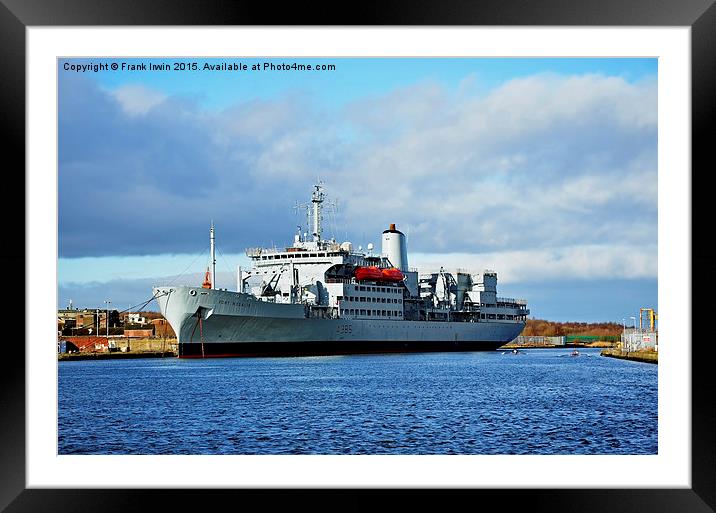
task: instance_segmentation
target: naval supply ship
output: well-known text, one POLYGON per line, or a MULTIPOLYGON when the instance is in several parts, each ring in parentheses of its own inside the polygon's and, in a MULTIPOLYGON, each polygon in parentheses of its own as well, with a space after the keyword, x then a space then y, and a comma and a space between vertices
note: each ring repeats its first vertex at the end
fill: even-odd
POLYGON ((252 263, 251 269, 237 268, 237 291, 215 288, 215 229, 212 221, 210 232, 210 262, 202 286, 160 286, 152 288, 162 314, 168 321, 178 337, 178 357, 183 358, 284 355, 297 356, 401 352, 454 351, 477 351, 494 350, 516 338, 523 330, 529 312, 526 301, 497 297, 497 272, 489 270, 473 274, 459 270, 449 272, 442 268, 437 272, 422 274, 408 266, 406 236, 392 224, 382 232, 381 254, 374 254, 372 244, 367 245, 367 252, 354 248, 351 243, 322 238, 322 211, 325 198, 323 184, 319 182, 312 191, 311 202, 303 205, 307 210, 307 227, 312 227, 312 233, 298 229, 292 245, 284 248, 250 248, 245 251, 252 263))

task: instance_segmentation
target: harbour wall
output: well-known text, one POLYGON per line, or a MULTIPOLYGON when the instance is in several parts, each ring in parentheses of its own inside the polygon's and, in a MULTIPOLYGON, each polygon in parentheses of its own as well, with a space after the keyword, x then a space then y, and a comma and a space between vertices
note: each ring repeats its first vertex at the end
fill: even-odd
POLYGON ((608 349, 601 351, 600 356, 602 356, 620 359, 649 363, 658 364, 658 352, 656 351, 645 350, 639 351, 622 351, 618 349, 608 349))
POLYGON ((62 337, 58 343, 58 355, 76 359, 83 355, 126 355, 130 357, 134 355, 147 356, 151 353, 162 355, 166 353, 177 354, 177 340, 173 338, 140 338, 92 336, 76 336, 72 337, 62 337))

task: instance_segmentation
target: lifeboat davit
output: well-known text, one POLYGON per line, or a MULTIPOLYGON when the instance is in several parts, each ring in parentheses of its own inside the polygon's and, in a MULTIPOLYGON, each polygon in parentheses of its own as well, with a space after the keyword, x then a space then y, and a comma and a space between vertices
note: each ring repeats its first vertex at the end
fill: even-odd
POLYGON ((367 280, 379 280, 383 279, 383 275, 380 269, 374 266, 368 267, 357 267, 354 275, 356 279, 360 281, 367 280))
POLYGON ((382 280, 386 281, 395 282, 403 281, 404 275, 399 269, 395 268, 389 268, 387 269, 382 269, 381 274, 382 272, 382 280))

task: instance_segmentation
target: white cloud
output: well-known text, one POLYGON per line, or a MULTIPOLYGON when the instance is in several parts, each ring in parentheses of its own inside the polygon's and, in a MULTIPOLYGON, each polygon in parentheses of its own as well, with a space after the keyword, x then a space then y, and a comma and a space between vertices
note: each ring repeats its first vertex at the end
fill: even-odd
MULTIPOLYGON (((630 83, 618 77, 595 75, 566 76, 542 74, 511 80, 489 91, 481 87, 479 75, 471 74, 453 91, 435 82, 423 82, 331 110, 309 96, 289 96, 261 101, 238 98, 236 105, 221 112, 202 111, 197 105, 184 105, 183 109, 157 108, 165 99, 160 93, 138 85, 125 86, 112 93, 134 124, 125 115, 110 127, 101 126, 101 142, 116 141, 117 148, 110 147, 117 160, 86 162, 87 152, 78 152, 78 162, 65 163, 63 171, 82 169, 75 181, 99 189, 89 196, 102 197, 104 211, 118 218, 124 213, 152 209, 152 223, 146 225, 155 251, 186 250, 186 226, 202 217, 236 225, 237 240, 232 250, 282 240, 289 242, 293 233, 292 208, 295 202, 307 202, 313 182, 319 176, 326 181, 328 196, 339 201, 336 236, 347 236, 357 244, 378 243, 381 231, 392 221, 410 232, 413 251, 482 253, 491 252, 539 251, 553 247, 655 245, 657 229, 657 184, 656 79, 630 83), (127 190, 99 184, 93 169, 109 169, 113 164, 117 171, 104 173, 107 178, 142 169, 127 190)), ((67 187, 67 204, 78 203, 70 196, 81 189, 67 187)))
POLYGON ((595 75, 572 76, 536 75, 508 82, 481 97, 452 96, 432 83, 409 87, 357 105, 352 119, 372 134, 388 134, 385 138, 369 137, 345 156, 346 170, 334 177, 335 186, 346 194, 347 216, 352 219, 390 218, 413 227, 423 250, 426 244, 444 251, 454 248, 485 247, 512 249, 523 246, 617 242, 608 235, 616 232, 628 238, 620 243, 642 243, 646 233, 632 228, 651 222, 649 242, 655 242, 657 197, 656 180, 656 83, 653 79, 631 84, 620 78, 595 75))
POLYGON ((153 107, 165 100, 168 97, 162 93, 139 84, 128 84, 111 91, 112 96, 118 101, 126 114, 133 116, 145 114, 153 107))
POLYGON ((436 272, 441 266, 448 270, 464 269, 470 272, 480 272, 487 269, 496 270, 500 283, 515 283, 578 280, 600 280, 656 278, 658 273, 657 262, 657 249, 655 245, 579 245, 573 246, 534 250, 496 252, 472 254, 468 253, 423 253, 409 254, 409 263, 411 267, 417 267, 420 272, 436 272))

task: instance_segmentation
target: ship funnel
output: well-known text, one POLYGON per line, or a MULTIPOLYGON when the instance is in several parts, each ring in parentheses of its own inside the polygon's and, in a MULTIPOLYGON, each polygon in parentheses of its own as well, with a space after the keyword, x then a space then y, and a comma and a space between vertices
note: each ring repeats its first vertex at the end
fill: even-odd
POLYGON ((396 228, 394 223, 391 223, 389 229, 383 232, 382 241, 382 255, 388 258, 395 267, 404 272, 408 272, 408 261, 405 235, 396 228))

